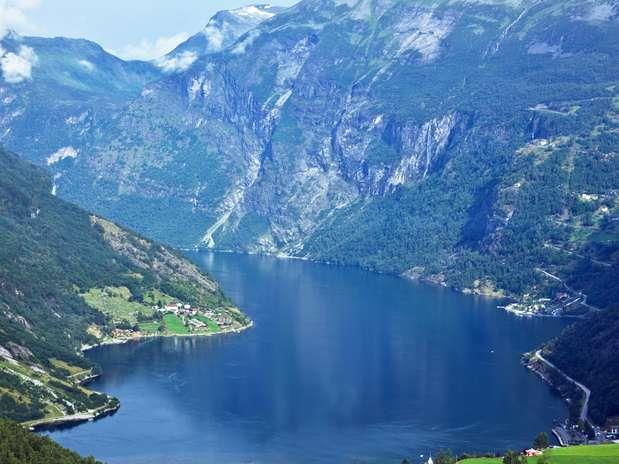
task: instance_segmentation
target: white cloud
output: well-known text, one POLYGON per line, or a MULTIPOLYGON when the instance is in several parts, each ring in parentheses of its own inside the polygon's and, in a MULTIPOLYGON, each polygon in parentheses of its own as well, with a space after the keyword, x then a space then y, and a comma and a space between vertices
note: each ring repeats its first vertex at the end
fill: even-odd
POLYGON ((71 146, 66 146, 68 147, 63 147, 58 150, 47 158, 47 164, 52 165, 64 159, 69 158, 76 158, 78 155, 78 150, 77 150, 71 146))
POLYGON ((5 81, 12 84, 19 83, 32 78, 32 69, 36 64, 38 60, 36 54, 32 48, 25 46, 21 46, 18 54, 12 52, 6 53, 4 50, 0 49, 0 66, 5 81))
POLYGON ((167 37, 159 37, 153 41, 145 38, 135 44, 131 44, 126 46, 120 50, 115 52, 115 54, 126 60, 139 60, 150 61, 164 56, 190 37, 189 33, 183 32, 181 33, 167 37))
POLYGON ((35 28, 28 17, 28 12, 39 6, 39 0, 0 0, 0 37, 3 37, 10 30, 14 30, 18 32, 29 32, 35 28))
POLYGON ((255 40, 259 36, 259 32, 255 30, 251 30, 242 41, 238 42, 232 50, 231 53, 236 54, 244 54, 247 48, 251 46, 255 40))
POLYGON ((191 51, 185 51, 174 56, 168 57, 163 57, 157 60, 156 61, 157 66, 161 68, 164 72, 176 72, 183 71, 189 68, 198 58, 196 53, 191 51))
MULTIPOLYGON (((27 32, 33 32, 35 28, 28 17, 28 13, 39 5, 39 0, 0 0, 0 39, 4 38, 10 30, 20 33, 27 32)), ((32 69, 38 61, 37 56, 33 49, 22 45, 17 52, 8 52, 0 46, 0 69, 3 77, 6 82, 12 84, 19 83, 32 78, 32 69)))
POLYGON ((217 51, 221 49, 225 38, 224 34, 220 28, 212 25, 207 25, 203 31, 203 34, 208 38, 209 42, 209 48, 213 51, 217 51))

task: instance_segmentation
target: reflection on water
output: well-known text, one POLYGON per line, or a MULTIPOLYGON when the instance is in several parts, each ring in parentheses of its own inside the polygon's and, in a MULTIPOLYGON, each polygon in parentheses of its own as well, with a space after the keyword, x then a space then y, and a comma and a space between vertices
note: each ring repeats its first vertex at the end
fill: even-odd
POLYGON ((522 448, 541 430, 548 430, 554 418, 565 416, 563 404, 519 364, 519 355, 559 332, 564 323, 553 319, 519 319, 495 309, 496 302, 459 295, 446 290, 416 285, 401 279, 351 269, 261 257, 211 253, 191 256, 220 281, 228 295, 255 320, 255 328, 243 334, 200 339, 192 338, 160 339, 94 350, 89 356, 102 365, 105 375, 92 387, 117 395, 122 401, 122 409, 111 418, 52 434, 62 444, 113 463, 216 462, 398 462, 402 459, 446 447, 459 451, 522 448))

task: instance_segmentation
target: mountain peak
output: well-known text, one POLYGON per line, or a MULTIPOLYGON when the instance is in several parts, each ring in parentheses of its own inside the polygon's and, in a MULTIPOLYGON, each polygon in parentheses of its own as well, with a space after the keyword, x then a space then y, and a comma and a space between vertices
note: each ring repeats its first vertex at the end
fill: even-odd
POLYGON ((209 21, 209 24, 221 14, 230 15, 240 20, 244 20, 252 22, 259 21, 264 21, 274 16, 279 12, 283 10, 283 8, 274 6, 270 4, 253 4, 250 5, 231 10, 225 10, 218 13, 209 21))
POLYGON ((217 13, 211 18, 203 30, 202 33, 208 41, 208 46, 207 50, 210 52, 216 52, 230 45, 243 34, 263 22, 271 18, 284 9, 280 7, 275 7, 269 4, 254 4, 231 10, 224 10, 217 13))
POLYGON ((217 52, 231 45, 241 36, 261 23, 273 17, 285 9, 267 4, 254 4, 231 10, 222 10, 215 14, 209 21, 202 31, 192 36, 167 55, 157 61, 159 67, 168 72, 184 71, 200 57, 206 54, 217 52))

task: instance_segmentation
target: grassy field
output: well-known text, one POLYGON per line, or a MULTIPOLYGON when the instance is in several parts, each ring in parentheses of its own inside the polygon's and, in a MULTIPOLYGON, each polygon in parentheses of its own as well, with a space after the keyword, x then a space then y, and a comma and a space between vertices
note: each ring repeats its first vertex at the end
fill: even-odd
POLYGON ((81 294, 88 305, 111 317, 115 321, 126 321, 132 324, 137 323, 137 315, 140 313, 148 317, 152 317, 154 312, 151 307, 146 306, 136 302, 129 301, 132 295, 130 291, 125 287, 107 287, 104 289, 96 288, 90 289, 87 293, 81 294))
POLYGON ((164 317, 164 325, 168 333, 182 335, 189 334, 190 330, 186 327, 181 319, 177 316, 173 314, 166 314, 164 317))
POLYGON ((162 325, 158 322, 145 322, 141 323, 137 323, 140 330, 140 332, 151 335, 151 334, 155 334, 159 333, 159 327, 162 325))
POLYGON ((196 319, 206 324, 207 324, 209 332, 217 332, 220 330, 218 325, 216 323, 205 316, 201 315, 196 315, 195 318, 196 319))
MULTIPOLYGON (((547 451, 550 464, 619 464, 619 444, 612 444, 610 445, 582 446, 577 446, 551 449, 547 451)), ((463 464, 500 464, 503 460, 499 458, 476 458, 459 461, 463 464)), ((528 462, 531 464, 536 464, 539 458, 529 458, 528 462)))
POLYGON ((613 445, 586 446, 562 448, 550 450, 549 454, 552 464, 619 464, 619 444, 613 445))
POLYGON ((176 300, 167 294, 163 293, 156 289, 152 289, 144 294, 143 301, 147 304, 151 306, 156 305, 160 303, 165 305, 176 300))
POLYGON ((71 375, 76 375, 84 372, 88 372, 91 370, 89 369, 86 370, 82 368, 77 366, 73 366, 61 360, 54 358, 50 358, 49 360, 52 365, 57 368, 62 369, 66 371, 71 375))

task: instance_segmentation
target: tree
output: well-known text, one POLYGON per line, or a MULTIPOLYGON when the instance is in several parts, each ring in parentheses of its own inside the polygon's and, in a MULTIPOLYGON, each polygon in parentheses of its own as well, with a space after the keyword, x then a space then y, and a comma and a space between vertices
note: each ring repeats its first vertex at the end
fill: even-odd
POLYGON ((454 464, 456 463, 456 459, 450 451, 441 451, 436 457, 434 460, 435 464, 454 464))
POLYGON ((548 435, 544 432, 540 432, 533 442, 533 448, 538 450, 542 450, 548 448, 550 444, 549 443, 549 439, 548 435))
POLYGON ((527 464, 527 460, 526 457, 522 456, 516 452, 512 451, 508 451, 503 458, 503 464, 527 464))

